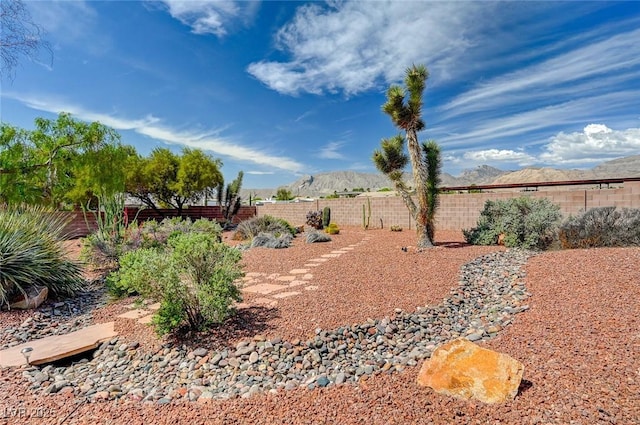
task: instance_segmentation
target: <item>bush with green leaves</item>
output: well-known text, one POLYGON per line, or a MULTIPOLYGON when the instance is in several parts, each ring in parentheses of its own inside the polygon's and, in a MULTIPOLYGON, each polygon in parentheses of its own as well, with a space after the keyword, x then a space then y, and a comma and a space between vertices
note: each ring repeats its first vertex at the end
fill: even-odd
POLYGON ((615 247, 634 246, 640 246, 640 209, 619 208, 612 206, 593 208, 576 216, 572 216, 563 222, 559 229, 559 238, 561 246, 565 248, 615 247))
POLYGON ((489 245, 496 244, 500 235, 503 235, 504 245, 508 247, 518 247, 528 249, 543 249, 548 247, 554 240, 559 223, 562 217, 559 206, 555 205, 545 198, 518 197, 505 200, 499 200, 495 201, 487 200, 477 222, 477 227, 463 231, 466 241, 471 244, 478 245, 489 245))
POLYGON ((263 215, 265 216, 256 217, 240 222, 237 227, 234 238, 238 240, 246 240, 253 239, 261 233, 268 233, 273 234, 276 238, 287 234, 293 238, 297 232, 295 228, 289 223, 286 220, 268 215, 263 215))
POLYGON ((240 266, 241 252, 220 242, 217 238, 209 233, 191 232, 174 236, 169 239, 166 248, 150 248, 129 252, 122 257, 119 270, 109 275, 107 279, 109 287, 113 295, 140 294, 143 298, 160 301, 160 307, 152 319, 158 333, 162 335, 183 327, 193 330, 201 330, 211 325, 221 323, 234 312, 233 303, 241 300, 240 291, 235 282, 244 275, 240 266))
POLYGON ((51 295, 58 296, 72 296, 83 289, 84 283, 81 266, 67 259, 63 245, 65 227, 68 221, 63 214, 49 211, 42 207, 24 206, 16 206, 6 207, 0 206, 0 306, 7 305, 16 297, 21 295, 26 296, 31 288, 47 287, 51 295))

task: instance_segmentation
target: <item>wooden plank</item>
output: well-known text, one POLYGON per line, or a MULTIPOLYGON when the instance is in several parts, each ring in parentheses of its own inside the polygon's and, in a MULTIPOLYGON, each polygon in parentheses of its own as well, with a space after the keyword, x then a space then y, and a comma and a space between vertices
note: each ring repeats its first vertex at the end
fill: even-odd
POLYGON ((63 335, 54 335, 22 344, 0 351, 0 367, 14 367, 24 365, 26 362, 21 350, 31 346, 32 350, 29 360, 32 365, 38 365, 51 362, 75 355, 96 348, 102 342, 110 339, 118 335, 114 328, 114 322, 105 323, 89 326, 80 330, 63 335))

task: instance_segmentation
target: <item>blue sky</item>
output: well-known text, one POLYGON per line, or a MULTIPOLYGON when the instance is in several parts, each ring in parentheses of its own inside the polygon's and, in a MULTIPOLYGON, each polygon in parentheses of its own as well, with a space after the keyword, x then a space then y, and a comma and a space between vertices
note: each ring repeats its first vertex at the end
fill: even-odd
POLYGON ((34 117, 54 118, 63 110, 82 120, 99 121, 116 129, 124 141, 146 155, 155 147, 168 147, 177 152, 184 146, 200 148, 223 161, 223 173, 229 181, 242 169, 245 173, 244 188, 276 188, 305 175, 337 170, 376 172, 370 158, 382 139, 399 133, 381 109, 389 84, 401 82, 406 68, 415 63, 425 64, 430 71, 423 113, 427 126, 419 138, 437 140, 443 151, 443 170, 455 175, 485 163, 505 170, 533 166, 564 168, 589 168, 603 161, 640 153, 640 2, 417 2, 399 1, 324 2, 78 1, 27 1, 33 20, 43 26, 54 53, 52 62, 43 52, 38 60, 23 59, 12 80, 2 79, 1 121, 23 128, 33 128, 34 117))

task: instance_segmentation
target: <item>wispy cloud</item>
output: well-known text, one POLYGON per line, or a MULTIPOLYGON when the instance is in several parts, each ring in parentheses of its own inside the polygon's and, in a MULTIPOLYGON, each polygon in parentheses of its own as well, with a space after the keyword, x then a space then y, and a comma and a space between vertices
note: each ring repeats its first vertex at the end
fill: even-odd
POLYGON ((374 4, 367 2, 330 2, 327 6, 314 3, 301 6, 292 21, 278 31, 275 39, 277 48, 291 57, 288 61, 275 61, 265 60, 249 64, 248 72, 272 89, 284 94, 293 95, 306 92, 316 94, 341 92, 351 95, 368 90, 383 82, 397 81, 411 63, 429 63, 431 71, 445 76, 451 67, 472 44, 470 34, 475 26, 476 17, 494 6, 463 2, 414 2, 378 1, 374 4))
POLYGON ((228 34, 229 28, 234 26, 239 22, 246 24, 251 21, 259 7, 259 2, 255 1, 198 1, 164 0, 162 2, 171 16, 191 28, 193 33, 198 34, 213 34, 218 37, 222 37, 228 34))
POLYGON ((343 154, 338 151, 344 144, 344 142, 331 142, 326 145, 319 150, 318 156, 319 158, 328 159, 343 159, 345 158, 343 154))
POLYGON ((258 171, 247 171, 246 174, 255 175, 271 175, 275 174, 274 172, 258 171))
POLYGON ((187 131, 174 129, 162 124, 160 119, 150 115, 142 119, 129 119, 87 110, 82 107, 57 99, 38 97, 31 98, 10 93, 3 93, 2 96, 16 100, 33 109, 54 113, 62 111, 68 112, 82 120, 91 121, 98 121, 117 130, 133 131, 139 134, 164 142, 200 149, 231 158, 237 161, 246 162, 272 167, 292 172, 302 172, 306 167, 302 164, 290 158, 271 155, 262 151, 242 146, 238 141, 218 136, 221 131, 216 130, 206 131, 187 131))

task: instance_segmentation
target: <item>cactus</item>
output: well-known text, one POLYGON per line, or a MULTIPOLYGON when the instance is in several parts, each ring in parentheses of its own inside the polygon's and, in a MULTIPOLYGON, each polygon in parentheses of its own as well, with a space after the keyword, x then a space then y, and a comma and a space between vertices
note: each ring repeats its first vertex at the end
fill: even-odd
POLYGON ((330 221, 331 216, 331 212, 330 207, 326 206, 323 208, 322 219, 323 227, 325 227, 329 226, 331 219, 330 221))

